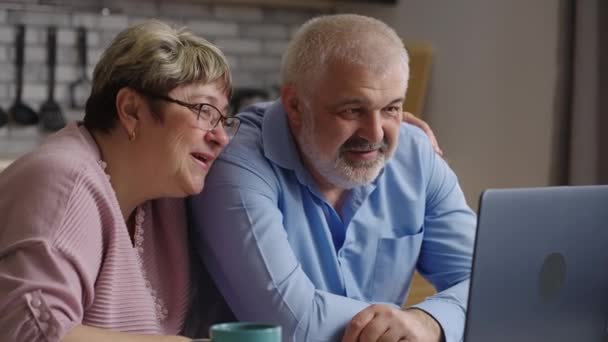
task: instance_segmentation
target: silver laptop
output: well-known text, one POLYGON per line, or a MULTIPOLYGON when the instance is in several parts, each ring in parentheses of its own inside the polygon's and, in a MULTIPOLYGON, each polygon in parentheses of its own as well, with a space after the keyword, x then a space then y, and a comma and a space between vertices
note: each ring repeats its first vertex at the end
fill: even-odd
POLYGON ((584 186, 580 187, 555 187, 520 189, 488 190, 483 193, 481 198, 465 333, 465 342, 525 342, 529 341, 576 342, 608 341, 608 186, 584 186))

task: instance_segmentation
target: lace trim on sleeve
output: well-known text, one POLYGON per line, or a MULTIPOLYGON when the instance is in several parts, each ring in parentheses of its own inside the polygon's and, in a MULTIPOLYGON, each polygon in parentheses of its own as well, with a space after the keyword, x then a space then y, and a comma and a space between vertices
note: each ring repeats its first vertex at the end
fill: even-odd
POLYGON ((152 286, 147 276, 145 266, 144 268, 142 257, 144 253, 144 234, 142 226, 145 219, 145 211, 141 207, 137 207, 136 211, 135 222, 134 243, 136 250, 137 260, 140 266, 147 290, 148 290, 154 301, 156 314, 159 320, 165 320, 168 315, 168 311, 164 302, 158 295, 156 290, 152 286))
MULTIPOLYGON (((145 212, 140 205, 136 209, 134 239, 134 245, 136 252, 136 257, 144 279, 145 285, 153 300, 155 305, 155 310, 157 318, 161 321, 165 320, 168 316, 168 310, 162 298, 158 297, 157 291, 152 286, 147 276, 142 257, 144 253, 144 238, 143 223, 145 219, 145 212)), ((108 181, 110 181, 110 175, 106 172, 107 164, 104 160, 98 160, 98 164, 106 174, 108 181)))

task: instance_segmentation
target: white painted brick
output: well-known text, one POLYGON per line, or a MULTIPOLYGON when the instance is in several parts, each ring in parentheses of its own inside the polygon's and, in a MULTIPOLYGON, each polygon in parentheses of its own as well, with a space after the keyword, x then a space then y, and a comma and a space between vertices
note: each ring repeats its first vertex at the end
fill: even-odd
POLYGON ((275 71, 280 69, 280 59, 278 58, 258 56, 250 56, 252 57, 243 58, 241 61, 241 66, 244 70, 259 71, 275 71))
POLYGON ((15 34, 13 28, 14 27, 6 26, 0 26, 0 42, 9 43, 13 43, 15 38, 15 34))
POLYGON ((189 29, 207 39, 210 36, 218 36, 222 37, 231 36, 236 36, 238 32, 238 25, 235 23, 215 21, 206 21, 189 21, 185 24, 189 29))
POLYGON ((233 83, 235 87, 248 87, 259 88, 262 86, 262 82, 263 82, 260 78, 255 76, 254 74, 242 71, 234 75, 233 76, 233 83))
POLYGON ((76 109, 77 110, 68 107, 70 106, 66 102, 66 105, 62 108, 65 108, 64 114, 68 122, 77 121, 82 121, 84 118, 84 110, 76 109))
POLYGON ((8 23, 21 23, 25 24, 29 26, 48 26, 50 25, 64 27, 69 27, 72 21, 70 17, 67 13, 51 13, 45 12, 23 11, 13 12, 9 13, 8 18, 8 23))
POLYGON ((150 19, 150 17, 142 16, 128 16, 128 25, 131 26, 135 24, 137 24, 149 19, 150 19))
POLYGON ((76 32, 72 29, 61 29, 57 30, 57 45, 60 46, 74 46, 76 43, 76 32))
POLYGON ((324 14, 324 12, 320 12, 307 10, 293 9, 266 9, 264 15, 267 22, 280 23, 300 25, 309 19, 320 14, 324 14))
POLYGON ((36 148, 39 144, 41 140, 39 136, 38 128, 35 126, 29 126, 9 125, 5 128, 7 131, 2 140, 2 152, 9 156, 13 156, 15 157, 20 156, 36 148))
POLYGON ((247 54, 258 54, 262 52, 262 46, 261 41, 252 39, 219 39, 215 41, 216 45, 226 53, 247 54))
POLYGON ((24 99, 24 102, 37 112, 39 112, 40 109, 43 102, 45 101, 46 97, 46 95, 44 99, 24 99))
POLYGON ((39 144, 41 140, 40 134, 37 126, 30 126, 10 125, 7 127, 8 131, 2 141, 2 152, 7 154, 9 156, 19 156, 28 152, 36 148, 39 144))
POLYGON ((91 29, 95 29, 99 27, 99 22, 100 16, 95 14, 85 13, 77 13, 72 16, 72 26, 74 27, 78 27, 80 26, 85 27, 91 29))
MULTIPOLYGON (((13 47, 9 45, 0 45, 0 50, 4 50, 5 51, 0 57, 0 63, 8 63, 12 61, 11 56, 13 47)), ((2 69, 0 66, 0 71, 2 71, 2 69)))
POLYGON ((48 77, 48 73, 45 64, 41 63, 35 63, 37 64, 32 63, 26 68, 24 68, 24 73, 23 75, 24 83, 41 83, 46 84, 48 77))
MULTIPOLYGON (((239 62, 237 57, 235 56, 227 55, 226 58, 231 69, 237 69, 239 65, 239 62)), ((233 71, 234 73, 234 70, 233 71)))
POLYGON ((160 14, 159 9, 158 1, 142 0, 104 0, 104 6, 105 6, 111 9, 116 9, 123 13, 129 14, 130 13, 135 13, 139 16, 148 17, 156 17, 160 14))
POLYGON ((271 55, 276 55, 281 56, 286 49, 289 42, 290 41, 284 40, 270 40, 272 41, 267 41, 263 42, 263 47, 264 53, 271 55))
POLYGON ((8 98, 9 89, 9 85, 7 84, 0 84, 0 97, 3 98, 8 98))
POLYGON ((7 11, 5 10, 0 10, 0 23, 6 23, 8 19, 7 11))
POLYGON ((47 57, 47 52, 45 47, 41 46, 36 46, 26 45, 25 48, 24 55, 25 59, 24 57, 26 63, 38 62, 42 62, 46 61, 47 57))
POLYGON ((8 61, 9 59, 9 50, 8 46, 2 45, 0 45, 0 61, 8 61))
POLYGON ((280 71, 279 73, 277 68, 277 72, 268 72, 264 73, 263 78, 263 85, 265 89, 270 89, 278 87, 280 83, 280 71))
POLYGON ((87 43, 87 47, 95 47, 99 45, 100 43, 100 36, 98 32, 91 31, 87 31, 87 37, 86 35, 87 43))
POLYGON ((116 14, 116 15, 101 16, 99 19, 99 27, 102 29, 116 30, 120 31, 128 26, 128 19, 126 15, 120 15, 116 14))
POLYGON ((14 78, 14 67, 12 63, 5 62, 1 62, 0 65, 0 82, 13 82, 14 78))
POLYGON ((8 45, 10 46, 7 46, 7 50, 6 61, 11 63, 11 65, 14 65, 15 59, 15 48, 16 47, 8 45))
POLYGON ((54 96, 57 102, 64 103, 62 107, 63 111, 67 108, 65 104, 69 99, 69 88, 67 83, 63 83, 65 84, 57 84, 55 88, 55 92, 54 96))
POLYGON ((104 50, 102 49, 91 49, 87 51, 87 61, 90 66, 93 66, 97 64, 100 59, 101 55, 102 54, 104 50))
POLYGON ((8 89, 8 95, 7 95, 10 100, 9 102, 8 100, 6 107, 9 107, 9 105, 13 104, 15 97, 15 92, 16 94, 15 87, 16 86, 10 86, 8 89))
POLYGON ((241 32, 241 36, 247 37, 262 38, 287 38, 289 33, 287 26, 279 24, 250 24, 244 23, 240 25, 241 32))
POLYGON ((25 34, 25 40, 26 44, 42 44, 42 43, 46 42, 46 28, 40 27, 33 27, 29 26, 31 27, 26 27, 25 34))
POLYGON ((227 19, 231 20, 244 21, 262 21, 263 17, 263 12, 261 8, 254 7, 236 6, 215 6, 213 9, 213 13, 216 18, 227 19))
POLYGON ((129 26, 131 25, 138 24, 145 20, 152 19, 157 19, 162 20, 162 21, 170 26, 178 29, 183 27, 187 25, 186 24, 185 20, 177 18, 170 18, 164 17, 162 18, 154 17, 132 16, 129 16, 129 26))
POLYGON ((109 46, 114 39, 120 32, 120 30, 105 30, 100 32, 100 42, 99 47, 103 49, 104 49, 109 46))
POLYGON ((93 79, 93 75, 95 67, 95 65, 89 65, 87 69, 87 73, 89 80, 92 80, 93 79))
POLYGON ((62 65, 60 65, 56 67, 56 82, 71 82, 77 79, 79 74, 76 67, 74 66, 62 65))
POLYGON ((295 35, 301 26, 302 25, 293 25, 290 30, 290 37, 296 36, 295 35))
POLYGON ((160 2, 159 12, 163 17, 176 18, 197 18, 201 21, 201 18, 208 18, 212 15, 210 7, 207 5, 191 3, 192 4, 182 3, 176 3, 174 0, 169 2, 160 2))
POLYGON ((39 84, 25 83, 23 89, 22 98, 27 102, 39 102, 45 100, 47 97, 47 86, 44 84, 37 83, 39 84))
MULTIPOLYGON (((30 106, 35 110, 40 110, 40 105, 48 99, 48 88, 46 83, 42 84, 36 84, 26 83, 24 86, 22 96, 24 102, 30 106)), ((56 102, 64 103, 68 100, 69 93, 67 84, 56 84, 55 88, 54 97, 56 102)), ((9 90, 10 96, 11 98, 14 97, 14 90, 9 90)))
POLYGON ((77 56, 77 52, 75 48, 71 47, 63 47, 65 48, 61 48, 57 49, 57 63, 61 65, 75 65, 78 63, 77 56))

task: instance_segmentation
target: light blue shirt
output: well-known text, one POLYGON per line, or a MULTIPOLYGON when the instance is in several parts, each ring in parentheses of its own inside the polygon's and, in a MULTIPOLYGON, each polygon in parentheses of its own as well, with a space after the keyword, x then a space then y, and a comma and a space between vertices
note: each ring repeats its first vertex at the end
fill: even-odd
POLYGON ((415 268, 440 291, 417 306, 434 316, 441 324, 448 342, 460 341, 463 335, 476 217, 467 205, 455 175, 443 159, 437 156, 424 133, 413 126, 402 123, 397 151, 373 183, 353 189, 344 204, 340 216, 327 202, 301 161, 279 101, 254 106, 239 115, 242 121, 240 130, 209 172, 203 193, 190 201, 201 257, 227 302, 239 320, 274 323, 282 325, 284 341, 339 341, 346 326, 354 315, 373 303, 404 304, 415 268))

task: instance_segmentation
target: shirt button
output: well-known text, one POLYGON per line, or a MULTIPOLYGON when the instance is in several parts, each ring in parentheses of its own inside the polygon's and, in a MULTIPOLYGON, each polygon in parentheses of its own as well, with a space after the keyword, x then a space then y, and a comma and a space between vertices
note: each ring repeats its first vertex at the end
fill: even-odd
POLYGON ((55 326, 56 325, 49 325, 47 329, 47 334, 51 336, 55 336, 57 334, 58 330, 55 326))
POLYGON ((41 300, 38 298, 36 297, 32 299, 31 304, 32 306, 37 308, 40 307, 41 303, 41 300))
POLYGON ((40 315, 40 320, 45 321, 49 320, 50 316, 50 315, 48 311, 42 311, 40 315))

